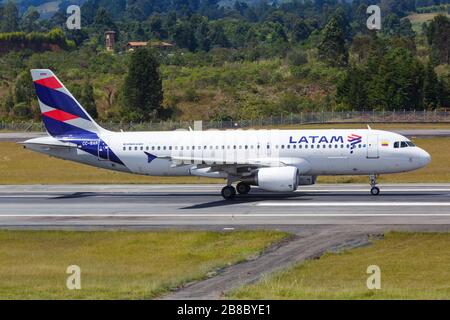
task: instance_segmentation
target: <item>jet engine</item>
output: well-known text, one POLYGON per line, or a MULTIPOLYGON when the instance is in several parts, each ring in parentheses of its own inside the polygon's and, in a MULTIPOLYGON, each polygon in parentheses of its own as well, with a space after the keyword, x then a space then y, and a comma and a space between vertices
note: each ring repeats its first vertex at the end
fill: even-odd
POLYGON ((241 181, 251 185, 257 186, 262 189, 267 191, 276 192, 292 192, 298 189, 298 169, 295 167, 277 167, 273 168, 265 168, 259 169, 257 173, 251 177, 246 178, 241 181))

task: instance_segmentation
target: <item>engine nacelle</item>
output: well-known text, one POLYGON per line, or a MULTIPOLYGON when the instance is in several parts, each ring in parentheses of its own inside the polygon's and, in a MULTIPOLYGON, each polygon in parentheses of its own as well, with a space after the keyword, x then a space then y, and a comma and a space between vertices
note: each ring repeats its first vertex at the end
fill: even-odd
POLYGON ((298 169, 294 167, 276 167, 274 168, 264 168, 260 169, 254 177, 248 178, 243 180, 243 181, 252 185, 255 185, 262 189, 267 191, 278 192, 292 192, 298 189, 298 169))
POLYGON ((317 180, 317 177, 315 176, 299 176, 298 179, 298 185, 301 186, 315 185, 317 180))

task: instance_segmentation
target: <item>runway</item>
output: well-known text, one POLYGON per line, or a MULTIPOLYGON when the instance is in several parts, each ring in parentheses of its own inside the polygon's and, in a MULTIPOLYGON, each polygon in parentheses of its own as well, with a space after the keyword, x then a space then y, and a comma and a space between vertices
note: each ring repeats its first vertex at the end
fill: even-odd
POLYGON ((249 195, 241 196, 232 201, 224 201, 220 195, 221 185, 75 185, 53 186, 0 186, 0 226, 170 226, 218 226, 229 229, 239 226, 250 226, 356 224, 364 225, 413 224, 450 224, 450 184, 416 185, 407 184, 397 185, 380 185, 383 194, 376 197, 369 195, 369 185, 352 185, 321 185, 302 187, 295 193, 274 194, 254 189, 249 195))

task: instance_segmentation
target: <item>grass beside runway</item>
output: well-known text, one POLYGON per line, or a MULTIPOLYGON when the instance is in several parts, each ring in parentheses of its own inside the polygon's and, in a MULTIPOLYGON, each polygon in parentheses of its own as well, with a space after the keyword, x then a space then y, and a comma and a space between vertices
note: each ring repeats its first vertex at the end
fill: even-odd
POLYGON ((317 260, 311 260, 279 273, 268 277, 255 284, 244 287, 232 293, 229 298, 246 299, 450 299, 450 233, 437 234, 433 233, 388 233, 383 240, 375 240, 371 246, 347 251, 340 253, 332 253, 326 254, 317 260), (378 265, 381 270, 381 290, 369 290, 366 285, 367 279, 370 275, 366 273, 369 265, 378 265))
POLYGON ((286 233, 272 231, 218 232, 188 232, 172 231, 150 232, 74 232, 52 231, 0 231, 0 299, 146 299, 153 298, 187 282, 203 278, 209 273, 222 267, 239 262, 259 254, 264 248, 286 237, 286 233), (81 269, 81 290, 68 290, 66 286, 67 277, 66 270, 69 265, 78 265, 81 269))
MULTIPOLYGON (((200 178, 194 177, 150 177, 114 172, 74 163, 53 158, 24 149, 16 143, 0 142, 0 184, 6 185, 11 184, 166 184, 225 183, 221 180, 200 178)), ((434 138, 422 139, 413 139, 416 144, 429 152, 433 159, 431 164, 425 168, 417 171, 401 174, 380 176, 379 183, 450 183, 450 167, 448 163, 450 156, 450 138, 434 138)), ((360 177, 319 177, 319 183, 368 183, 368 179, 365 175, 360 177)))

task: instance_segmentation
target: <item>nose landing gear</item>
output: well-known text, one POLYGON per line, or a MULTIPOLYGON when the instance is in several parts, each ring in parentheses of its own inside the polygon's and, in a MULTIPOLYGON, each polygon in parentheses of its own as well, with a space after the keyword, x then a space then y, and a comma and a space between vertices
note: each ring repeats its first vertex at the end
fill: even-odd
POLYGON ((376 175, 370 175, 369 177, 370 179, 371 191, 370 191, 373 196, 378 196, 380 193, 380 189, 375 185, 377 184, 376 179, 377 178, 376 175))

